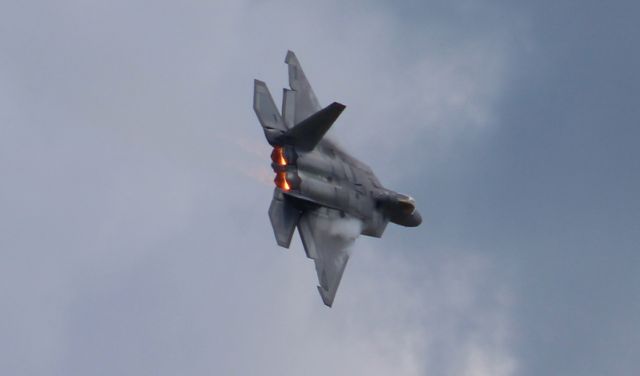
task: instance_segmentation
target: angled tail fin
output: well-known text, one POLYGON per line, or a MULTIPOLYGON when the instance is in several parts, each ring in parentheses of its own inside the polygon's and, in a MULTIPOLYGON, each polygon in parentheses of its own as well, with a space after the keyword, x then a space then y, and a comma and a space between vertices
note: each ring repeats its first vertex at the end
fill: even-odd
POLYGON ((254 110, 264 131, 267 140, 271 145, 275 145, 278 138, 287 132, 288 128, 283 120, 265 83, 259 80, 254 80, 254 97, 253 104, 254 110))
POLYGON ((316 146, 344 109, 345 105, 335 102, 322 109, 304 73, 296 56, 292 51, 288 51, 285 61, 289 68, 289 81, 291 89, 283 89, 282 116, 277 108, 271 95, 265 83, 259 80, 254 80, 254 99, 253 104, 254 110, 262 126, 268 142, 273 146, 285 144, 294 145, 302 151, 310 151, 316 146))
POLYGON ((292 124, 297 124, 321 109, 321 107, 302 68, 300 63, 296 56, 292 51, 288 51, 284 62, 288 65, 289 84, 295 98, 295 105, 294 118, 292 124))
POLYGON ((283 91, 282 116, 285 123, 289 128, 293 127, 295 124, 295 101, 296 95, 295 91, 288 89, 284 88, 283 91))

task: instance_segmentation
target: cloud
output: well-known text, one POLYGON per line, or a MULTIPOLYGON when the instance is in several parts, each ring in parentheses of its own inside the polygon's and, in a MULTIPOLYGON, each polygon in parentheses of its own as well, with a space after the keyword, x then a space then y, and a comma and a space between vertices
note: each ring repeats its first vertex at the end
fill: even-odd
MULTIPOLYGON (((392 183, 402 182, 419 167, 394 168, 428 129, 487 128, 494 115, 493 102, 500 96, 509 67, 508 43, 497 43, 509 30, 458 37, 445 25, 441 41, 435 26, 424 41, 384 5, 266 2, 182 3, 160 2, 151 7, 140 2, 90 3, 64 2, 38 8, 16 4, 2 19, 13 34, 1 38, 14 52, 0 63, 6 85, 0 91, 4 135, 0 143, 5 183, 0 190, 4 208, 0 292, 11 304, 3 311, 1 347, 8 360, 0 366, 6 374, 160 374, 193 373, 250 374, 421 374, 512 375, 518 364, 510 350, 512 292, 498 280, 492 259, 469 250, 446 251, 431 247, 396 248, 386 240, 359 239, 332 310, 325 309, 316 293, 316 274, 297 239, 289 252, 275 247, 266 213, 272 189, 256 182, 268 168, 269 149, 251 109, 251 79, 264 78, 275 94, 287 80, 283 58, 288 48, 296 51, 322 103, 338 99, 350 106, 331 134, 392 183), (406 253, 423 252, 418 262, 406 253)), ((421 234, 404 229, 407 238, 421 234)))

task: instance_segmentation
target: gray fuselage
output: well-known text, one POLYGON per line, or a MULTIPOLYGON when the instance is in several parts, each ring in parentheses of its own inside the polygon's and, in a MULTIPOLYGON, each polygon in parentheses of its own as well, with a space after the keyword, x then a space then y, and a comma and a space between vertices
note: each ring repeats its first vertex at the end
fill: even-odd
POLYGON ((276 184, 288 195, 311 203, 336 209, 345 214, 358 219, 363 223, 362 234, 377 237, 381 236, 389 219, 390 221, 407 226, 416 226, 422 221, 411 198, 384 188, 368 166, 344 152, 333 142, 323 139, 312 151, 301 151, 293 146, 285 145, 279 151, 276 147, 272 156, 274 169, 277 173, 276 184), (277 176, 281 176, 280 185, 277 176))

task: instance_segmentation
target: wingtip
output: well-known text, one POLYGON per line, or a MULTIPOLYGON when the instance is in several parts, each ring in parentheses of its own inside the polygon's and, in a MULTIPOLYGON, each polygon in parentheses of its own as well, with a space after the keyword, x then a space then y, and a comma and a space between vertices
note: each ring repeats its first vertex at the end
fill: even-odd
POLYGON ((327 297, 328 292, 323 288, 321 286, 317 286, 317 288, 322 299, 324 304, 331 309, 333 301, 328 295, 327 297))

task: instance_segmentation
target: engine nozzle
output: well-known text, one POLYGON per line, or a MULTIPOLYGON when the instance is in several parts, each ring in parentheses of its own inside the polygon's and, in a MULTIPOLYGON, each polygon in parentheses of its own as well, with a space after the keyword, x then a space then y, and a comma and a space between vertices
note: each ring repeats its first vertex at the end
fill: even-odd
POLYGON ((294 163, 297 158, 295 151, 290 148, 282 146, 275 146, 271 154, 272 167, 276 175, 274 179, 274 182, 276 186, 286 192, 296 188, 300 186, 300 179, 297 173, 297 169, 294 163))

